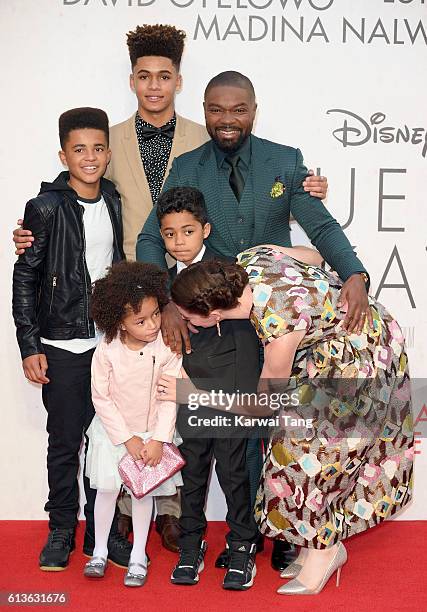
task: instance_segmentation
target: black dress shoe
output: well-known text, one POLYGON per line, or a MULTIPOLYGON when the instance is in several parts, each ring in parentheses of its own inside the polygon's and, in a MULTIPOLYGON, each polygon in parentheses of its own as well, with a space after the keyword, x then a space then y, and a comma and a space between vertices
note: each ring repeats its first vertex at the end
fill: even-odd
POLYGON ((295 547, 291 544, 279 539, 275 539, 273 543, 273 548, 271 558, 271 565, 274 570, 278 571, 282 571, 288 567, 295 559, 297 555, 295 547))
POLYGON ((215 567, 218 568, 228 568, 230 556, 230 552, 228 546, 218 555, 218 556, 215 562, 215 567))
POLYGON ((75 547, 74 528, 67 529, 61 528, 57 528, 50 531, 46 544, 40 553, 39 562, 40 569, 44 571, 61 571, 68 567, 69 557, 75 547))

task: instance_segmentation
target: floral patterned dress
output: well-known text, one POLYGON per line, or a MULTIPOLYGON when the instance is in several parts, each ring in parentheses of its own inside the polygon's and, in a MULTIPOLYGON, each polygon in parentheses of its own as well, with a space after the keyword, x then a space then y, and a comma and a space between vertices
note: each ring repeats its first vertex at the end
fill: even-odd
POLYGON ((367 324, 360 335, 347 333, 343 328, 344 313, 337 308, 342 282, 334 273, 298 261, 272 247, 256 247, 238 254, 238 261, 248 272, 254 299, 251 321, 264 344, 294 330, 307 331, 296 352, 290 381, 299 400, 297 406, 283 409, 306 424, 295 429, 282 425, 283 413, 279 426, 273 430, 267 451, 254 513, 263 534, 305 547, 324 548, 373 526, 394 514, 410 501, 412 493, 413 429, 408 365, 403 336, 398 324, 383 306, 370 297, 369 302, 374 321, 373 330, 367 324), (312 426, 306 426, 307 419, 312 419, 312 426))

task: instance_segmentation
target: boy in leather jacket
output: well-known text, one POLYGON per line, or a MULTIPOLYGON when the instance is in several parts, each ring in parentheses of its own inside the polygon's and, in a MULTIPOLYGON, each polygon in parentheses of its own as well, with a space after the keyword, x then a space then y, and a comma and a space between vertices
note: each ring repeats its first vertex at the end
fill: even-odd
MULTIPOLYGON (((92 108, 77 108, 64 113, 59 117, 60 160, 68 170, 62 173, 51 183, 42 182, 39 194, 25 205, 24 227, 31 230, 36 239, 15 264, 13 278, 13 313, 25 376, 29 381, 42 384, 42 399, 47 412, 48 449, 47 456, 49 495, 45 508, 49 513, 49 537, 40 554, 39 565, 44 571, 58 571, 67 567, 70 554, 73 550, 79 503, 78 476, 80 442, 94 415, 91 397, 91 360, 99 335, 90 316, 91 285, 115 262, 124 258, 120 198, 113 183, 102 178, 110 158, 108 117, 103 110, 92 108)), ((84 551, 90 554, 94 539, 93 509, 96 494, 85 477, 84 483, 87 502, 85 506, 86 528, 84 551)), ((131 545, 117 534, 117 525, 113 524, 109 542, 109 558, 120 565, 126 566, 131 545)))

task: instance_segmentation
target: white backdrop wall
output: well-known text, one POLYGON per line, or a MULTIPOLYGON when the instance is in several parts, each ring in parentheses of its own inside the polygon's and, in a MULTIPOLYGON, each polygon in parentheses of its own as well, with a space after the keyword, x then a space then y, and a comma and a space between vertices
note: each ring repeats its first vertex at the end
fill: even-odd
MULTIPOLYGON (((2 276, 0 309, 3 333, 0 353, 2 380, 2 458, 7 468, 2 470, 1 519, 38 519, 46 517, 42 509, 47 491, 45 464, 46 443, 45 418, 40 389, 24 380, 10 311, 13 256, 10 239, 16 219, 23 213, 25 202, 37 193, 41 180, 52 179, 60 169, 58 160, 57 119, 62 110, 87 105, 105 108, 113 124, 126 118, 136 109, 136 101, 128 86, 129 64, 124 33, 143 23, 172 23, 186 30, 188 37, 183 63, 184 87, 176 99, 179 113, 203 123, 202 98, 204 87, 211 76, 226 69, 236 69, 252 77, 259 105, 255 134, 302 149, 307 165, 327 174, 330 186, 327 206, 344 227, 371 275, 373 292, 396 315, 407 337, 412 377, 425 378, 426 347, 426 189, 427 7, 425 0, 36 0, 12 0, 0 2, 0 53, 3 61, 2 132, 0 167, 2 214, 0 249, 2 276)), ((427 519, 427 451, 426 442, 420 439, 417 456, 415 501, 401 519, 427 519)), ((208 503, 208 518, 224 519, 224 504, 216 483, 212 485, 208 503)), ((420 414, 424 398, 418 397, 414 415, 420 414)), ((304 239, 300 230, 295 230, 294 243, 304 239)))

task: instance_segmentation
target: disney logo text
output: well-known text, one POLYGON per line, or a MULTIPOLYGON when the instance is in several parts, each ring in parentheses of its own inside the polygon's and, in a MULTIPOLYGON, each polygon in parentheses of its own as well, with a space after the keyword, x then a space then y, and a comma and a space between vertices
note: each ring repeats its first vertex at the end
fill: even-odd
POLYGON ((422 127, 415 127, 411 128, 406 124, 402 127, 395 127, 388 125, 383 125, 386 119, 386 115, 381 112, 376 112, 367 120, 350 111, 342 109, 329 109, 326 114, 340 114, 344 116, 343 125, 332 132, 333 136, 345 147, 350 146, 360 146, 370 141, 374 143, 382 142, 387 144, 392 143, 410 143, 415 145, 422 144, 421 156, 425 159, 427 152, 427 130, 422 127))

